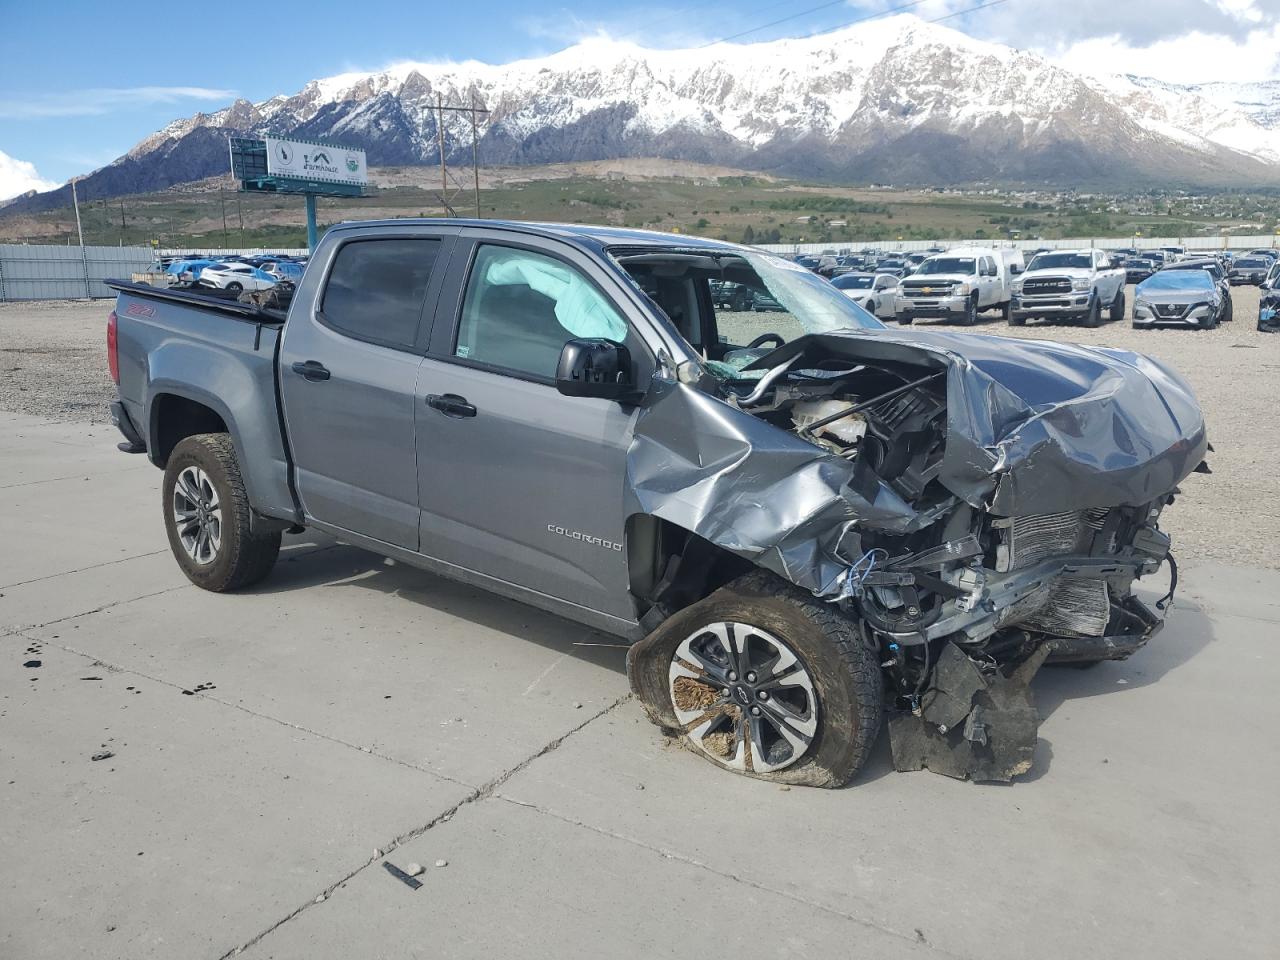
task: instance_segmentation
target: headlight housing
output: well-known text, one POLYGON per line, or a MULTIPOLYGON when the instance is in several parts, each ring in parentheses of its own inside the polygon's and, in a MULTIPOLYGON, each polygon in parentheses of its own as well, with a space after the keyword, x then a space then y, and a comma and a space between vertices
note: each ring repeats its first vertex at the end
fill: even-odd
POLYGON ((953 295, 966 296, 971 292, 971 285, 967 282, 957 283, 953 288, 953 295))
POLYGON ((1139 299, 1135 301, 1133 309, 1135 318, 1143 318, 1152 316, 1152 308, 1151 304, 1143 300, 1139 299))
POLYGON ((1202 318, 1210 315, 1213 311, 1213 307, 1209 304, 1200 304, 1192 309, 1187 316, 1194 318, 1202 318))
POLYGON ((1091 281, 1087 278, 1078 278, 1072 280, 1072 287, 1073 291, 1080 292, 1088 291, 1091 286, 1091 281))
POLYGON ((1018 279, 1011 282, 1011 290, 1013 294, 1020 294, 1022 291, 1023 283, 1022 279, 1018 279))

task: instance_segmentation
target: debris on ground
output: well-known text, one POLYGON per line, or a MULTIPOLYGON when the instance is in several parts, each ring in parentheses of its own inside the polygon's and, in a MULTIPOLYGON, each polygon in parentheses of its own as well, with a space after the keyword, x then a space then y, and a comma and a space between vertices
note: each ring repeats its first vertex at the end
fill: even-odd
POLYGON ((415 877, 425 872, 425 868, 420 864, 413 862, 405 867, 405 872, 409 875, 415 877))
POLYGON ((705 709, 715 703, 720 697, 720 691, 708 684, 690 677, 680 676, 673 681, 673 702, 677 709, 686 712, 691 712, 705 709))
POLYGON ((438 859, 435 863, 436 868, 442 868, 448 866, 448 861, 442 859, 438 859))
POLYGON ((110 751, 102 751, 91 756, 91 761, 99 761, 111 758, 116 755, 110 751))
POLYGON ((948 643, 940 658, 930 687, 922 697, 920 711, 893 716, 889 723, 890 744, 894 768, 902 772, 925 769, 959 779, 1007 782, 1031 769, 1040 719, 1032 698, 1030 682, 1050 652, 1048 645, 1042 645, 1007 677, 998 674, 986 675, 958 646, 948 643))
POLYGON ((38 660, 28 660, 23 663, 23 666, 29 668, 38 668, 42 666, 42 661, 38 660))
POLYGON ((382 865, 391 875, 405 884, 414 890, 418 889, 423 885, 422 882, 409 875, 398 867, 386 861, 382 861, 382 865))

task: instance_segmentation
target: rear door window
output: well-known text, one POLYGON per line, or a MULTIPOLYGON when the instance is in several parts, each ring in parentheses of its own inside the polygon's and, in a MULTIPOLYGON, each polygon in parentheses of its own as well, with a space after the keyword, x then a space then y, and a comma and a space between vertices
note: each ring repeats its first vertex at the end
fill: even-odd
POLYGON ((330 272, 321 307, 320 320, 329 327, 356 339, 399 349, 412 349, 416 339, 428 285, 439 256, 440 240, 426 238, 391 238, 352 241, 339 248, 330 272))

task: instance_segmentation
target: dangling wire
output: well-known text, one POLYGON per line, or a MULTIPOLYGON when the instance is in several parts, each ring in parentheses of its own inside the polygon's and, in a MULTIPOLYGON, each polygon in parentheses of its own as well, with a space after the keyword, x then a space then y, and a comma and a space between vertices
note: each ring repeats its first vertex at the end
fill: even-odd
POLYGON ((840 591, 831 601, 836 602, 861 596, 864 582, 874 568, 876 564, 888 559, 888 552, 882 548, 872 548, 864 553, 859 559, 849 566, 840 579, 840 591))

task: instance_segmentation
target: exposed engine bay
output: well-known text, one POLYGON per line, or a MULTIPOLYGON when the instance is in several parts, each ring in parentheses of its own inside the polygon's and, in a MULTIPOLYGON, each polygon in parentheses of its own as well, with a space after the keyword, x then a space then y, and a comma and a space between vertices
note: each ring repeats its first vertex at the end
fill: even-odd
MULTIPOLYGON (((1127 657, 1146 643, 1163 622, 1132 593, 1133 581, 1170 563, 1170 598, 1178 576, 1159 518, 1190 471, 1207 471, 1204 423, 1194 397, 1178 375, 1139 355, 1058 344, 930 331, 867 329, 809 333, 769 351, 722 344, 716 377, 682 383, 638 424, 632 460, 645 509, 779 574, 844 609, 879 656, 896 711, 888 726, 898 769, 929 769, 953 776, 1005 781, 1030 768, 1038 721, 1028 685, 1042 662, 1087 663, 1127 657), (694 421, 701 439, 695 452, 664 441, 674 433, 666 415, 694 421), (729 420, 708 405, 713 396, 740 413, 729 420)), ((785 307, 787 291, 769 287, 785 307)))

